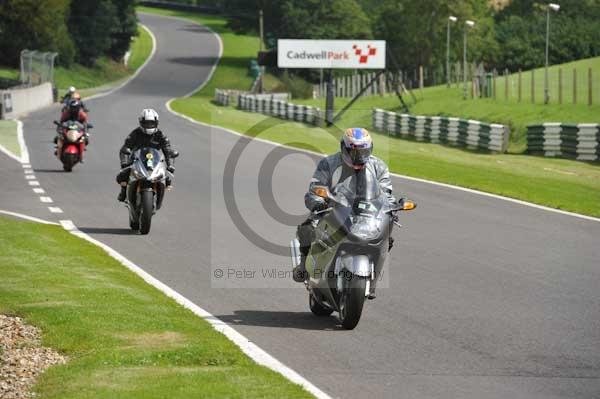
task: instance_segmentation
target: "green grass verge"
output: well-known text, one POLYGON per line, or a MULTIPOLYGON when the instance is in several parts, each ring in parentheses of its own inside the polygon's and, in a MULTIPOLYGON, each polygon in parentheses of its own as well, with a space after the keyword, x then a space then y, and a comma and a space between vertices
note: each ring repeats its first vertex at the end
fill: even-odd
MULTIPOLYGON (((524 200, 560 209, 591 215, 600 216, 600 169, 596 164, 521 155, 491 155, 433 144, 404 140, 382 134, 374 133, 375 153, 387 162, 393 172, 466 187, 524 200)), ((172 103, 173 109, 199 121, 229 128, 241 133, 324 153, 331 153, 338 150, 339 131, 311 127, 216 105, 211 102, 215 87, 232 87, 232 81, 240 78, 235 69, 223 68, 219 65, 213 78, 207 86, 189 98, 179 99, 172 103)), ((184 17, 210 26, 222 35, 225 57, 248 56, 248 49, 240 43, 247 43, 249 37, 236 35, 227 31, 223 17, 205 16, 184 12, 176 12, 160 10, 160 14, 184 17)), ((396 98, 375 96, 361 100, 340 120, 338 126, 371 126, 371 111, 373 107, 392 108, 398 103, 396 98)), ((449 114, 460 109, 463 115, 481 120, 482 113, 466 114, 469 104, 480 104, 484 101, 461 102, 449 95, 446 103, 450 109, 449 114)), ((513 113, 526 115, 527 111, 520 107, 503 105, 509 122, 513 113)), ((416 108, 419 113, 429 113, 425 108, 416 108)), ((416 107, 425 107, 426 101, 421 101, 416 107)), ((337 104, 339 108, 345 104, 341 99, 337 104)), ((431 88, 449 93, 446 89, 431 88)), ((402 187, 396 187, 397 191, 402 192, 402 187)), ((144 9, 153 13, 155 9, 144 9)))
POLYGON ((43 345, 54 348, 69 357, 67 364, 50 368, 40 379, 35 389, 43 398, 199 398, 301 398, 310 396, 306 391, 271 370, 257 365, 221 334, 216 332, 209 324, 144 282, 97 247, 70 234, 59 227, 11 220, 0 216, 0 262, 2 274, 0 281, 0 313, 19 315, 43 330, 43 345))
POLYGON ((0 120, 0 144, 6 149, 15 155, 15 156, 20 157, 20 147, 18 143, 17 134, 17 122, 10 120, 0 120))

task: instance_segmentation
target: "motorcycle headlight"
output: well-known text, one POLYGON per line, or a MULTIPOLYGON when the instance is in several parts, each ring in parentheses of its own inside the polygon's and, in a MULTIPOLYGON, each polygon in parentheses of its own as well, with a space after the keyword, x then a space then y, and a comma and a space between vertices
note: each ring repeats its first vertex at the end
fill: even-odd
POLYGON ((379 236, 381 232, 380 225, 379 221, 375 218, 369 217, 356 216, 351 227, 350 232, 360 238, 367 240, 373 239, 379 236))

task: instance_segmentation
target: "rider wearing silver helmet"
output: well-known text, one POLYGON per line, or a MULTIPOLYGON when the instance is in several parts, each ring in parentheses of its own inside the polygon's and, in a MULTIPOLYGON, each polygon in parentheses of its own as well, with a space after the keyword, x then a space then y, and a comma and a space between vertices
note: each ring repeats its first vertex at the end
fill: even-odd
MULTIPOLYGON (((117 183, 121 185, 121 190, 118 197, 118 201, 124 201, 126 197, 126 188, 130 170, 129 166, 131 165, 130 154, 136 150, 143 147, 151 147, 162 150, 168 170, 172 173, 176 170, 172 164, 172 152, 169 140, 165 134, 158 128, 159 121, 159 117, 156 111, 152 109, 143 109, 138 119, 140 125, 128 135, 120 151, 120 160, 122 171, 116 176, 117 183)), ((171 181, 168 177, 166 183, 167 187, 171 185, 171 181)))
MULTIPOLYGON (((309 189, 305 196, 305 205, 312 212, 323 210, 329 206, 326 200, 312 193, 313 185, 327 186, 332 192, 335 185, 354 173, 365 168, 376 178, 383 193, 387 195, 390 202, 393 203, 397 201, 392 194, 392 185, 387 165, 380 159, 372 155, 373 143, 369 132, 363 128, 349 128, 343 134, 340 143, 340 152, 321 159, 310 182, 309 189)), ((293 279, 297 282, 303 282, 306 278, 305 262, 314 237, 314 230, 321 216, 312 214, 309 218, 297 228, 297 236, 300 244, 301 262, 293 271, 293 279)), ((390 235, 390 249, 392 244, 390 235)))

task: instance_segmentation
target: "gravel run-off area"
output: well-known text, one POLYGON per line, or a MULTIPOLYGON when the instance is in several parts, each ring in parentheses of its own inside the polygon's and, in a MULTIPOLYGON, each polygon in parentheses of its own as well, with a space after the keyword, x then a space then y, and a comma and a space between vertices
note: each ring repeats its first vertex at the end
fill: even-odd
POLYGON ((8 316, 0 314, 0 399, 14 399, 31 398, 35 396, 31 391, 37 377, 49 367, 56 364, 66 363, 66 358, 50 348, 43 347, 40 340, 41 334, 39 329, 33 326, 25 324, 21 318, 8 316))

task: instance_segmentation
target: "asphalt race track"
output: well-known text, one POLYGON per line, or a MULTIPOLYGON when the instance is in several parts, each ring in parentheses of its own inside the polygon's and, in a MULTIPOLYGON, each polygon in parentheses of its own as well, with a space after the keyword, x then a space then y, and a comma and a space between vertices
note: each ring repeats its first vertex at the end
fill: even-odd
POLYGON ((166 111, 166 101, 186 94, 204 82, 219 52, 216 37, 199 26, 180 20, 141 15, 141 19, 157 37, 157 53, 145 69, 130 83, 116 93, 87 102, 95 128, 85 163, 66 174, 52 154, 53 120, 58 117, 58 105, 23 118, 25 135, 37 179, 64 214, 51 214, 25 182, 20 164, 0 153, 1 182, 0 208, 56 221, 71 219, 81 230, 116 249, 152 275, 226 322, 331 396, 343 398, 600 398, 600 223, 444 187, 394 178, 395 189, 418 202, 418 210, 402 216, 404 228, 395 232, 396 241, 387 281, 389 288, 379 288, 377 300, 366 303, 361 322, 354 331, 341 331, 334 317, 315 318, 308 309, 307 291, 287 278, 262 276, 270 270, 288 272, 291 265, 287 256, 251 242, 233 222, 226 204, 233 199, 250 230, 276 246, 286 246, 296 230, 290 225, 304 214, 303 195, 315 165, 315 157, 256 141, 250 142, 239 157, 234 176, 224 175, 226 162, 240 137, 220 129, 198 126, 166 111), (126 135, 136 126, 138 114, 143 107, 154 107, 161 116, 160 125, 182 155, 176 163, 175 189, 166 196, 164 207, 156 214, 148 237, 129 233, 126 207, 116 201, 118 187, 114 180, 119 164, 117 153, 126 135), (233 183, 234 196, 224 197, 223 181, 233 183))

